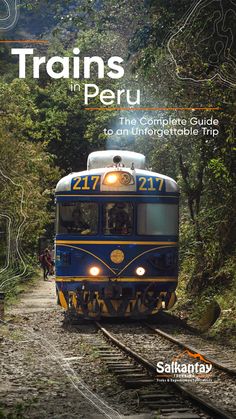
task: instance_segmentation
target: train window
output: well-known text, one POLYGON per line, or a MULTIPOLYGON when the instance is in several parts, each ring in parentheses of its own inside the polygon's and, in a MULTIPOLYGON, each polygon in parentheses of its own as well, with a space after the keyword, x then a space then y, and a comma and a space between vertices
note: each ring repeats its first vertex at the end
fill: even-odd
POLYGON ((174 204, 167 204, 149 203, 147 204, 139 204, 137 211, 137 224, 138 234, 143 235, 178 235, 178 205, 174 204))
POLYGON ((111 203, 104 204, 104 226, 103 230, 105 235, 128 235, 132 233, 133 229, 133 207, 131 203, 123 202, 115 202, 111 203))
POLYGON ((80 202, 62 202, 58 204, 57 223, 57 234, 64 234, 93 235, 97 234, 98 228, 98 206, 96 203, 88 202, 80 202))

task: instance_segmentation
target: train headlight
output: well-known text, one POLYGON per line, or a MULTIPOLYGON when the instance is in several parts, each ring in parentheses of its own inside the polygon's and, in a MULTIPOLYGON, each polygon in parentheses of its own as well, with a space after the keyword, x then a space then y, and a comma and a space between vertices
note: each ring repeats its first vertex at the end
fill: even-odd
POLYGON ((138 267, 136 270, 136 274, 139 276, 143 276, 145 273, 146 272, 144 268, 142 267, 138 267))
POLYGON ((112 174, 108 174, 106 177, 106 183, 111 185, 116 183, 118 180, 118 175, 114 174, 116 173, 110 173, 112 174))
POLYGON ((98 276, 99 272, 100 274, 100 269, 98 267, 94 266, 92 267, 91 267, 89 271, 92 276, 98 276))
POLYGON ((134 185, 135 183, 134 177, 128 172, 121 170, 117 171, 108 172, 105 176, 102 182, 103 182, 104 185, 108 185, 112 186, 116 185, 117 186, 125 186, 134 185))

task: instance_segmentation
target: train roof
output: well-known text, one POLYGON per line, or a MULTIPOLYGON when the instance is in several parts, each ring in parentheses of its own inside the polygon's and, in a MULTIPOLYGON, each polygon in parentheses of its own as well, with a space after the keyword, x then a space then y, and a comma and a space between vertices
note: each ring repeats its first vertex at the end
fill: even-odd
POLYGON ((146 169, 146 159, 144 155, 140 153, 133 152, 125 150, 105 150, 103 151, 98 151, 90 153, 88 157, 87 164, 87 169, 89 170, 99 168, 109 167, 110 165, 114 165, 115 162, 123 165, 126 167, 131 167, 132 165, 137 169, 146 169))
POLYGON ((71 186, 72 180, 78 176, 78 177, 98 175, 102 176, 105 173, 109 171, 120 170, 124 170, 135 176, 144 176, 155 177, 165 180, 166 187, 165 188, 166 192, 179 192, 178 186, 174 179, 164 175, 145 169, 146 165, 145 157, 143 154, 124 150, 108 150, 104 151, 92 152, 88 157, 87 165, 88 169, 80 172, 74 172, 62 178, 58 183, 56 187, 56 193, 71 190, 71 186))

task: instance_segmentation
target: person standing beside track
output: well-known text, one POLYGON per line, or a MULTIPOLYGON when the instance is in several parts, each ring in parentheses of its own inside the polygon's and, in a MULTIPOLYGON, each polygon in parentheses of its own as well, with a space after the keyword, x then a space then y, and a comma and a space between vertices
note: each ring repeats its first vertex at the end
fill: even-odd
POLYGON ((48 278, 48 276, 52 271, 53 267, 51 257, 49 250, 49 249, 46 248, 40 256, 39 258, 41 265, 41 266, 43 270, 43 275, 45 282, 48 278))

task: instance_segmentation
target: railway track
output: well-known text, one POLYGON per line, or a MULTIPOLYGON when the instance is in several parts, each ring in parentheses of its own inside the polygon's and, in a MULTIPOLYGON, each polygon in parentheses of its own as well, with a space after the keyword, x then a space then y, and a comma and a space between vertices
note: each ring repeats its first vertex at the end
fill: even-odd
POLYGON ((191 345, 177 338, 171 334, 164 331, 148 323, 144 322, 144 325, 149 329, 163 338, 168 340, 173 343, 179 346, 180 348, 191 351, 192 353, 201 355, 203 357, 213 365, 219 369, 231 375, 232 376, 236 377, 236 370, 232 363, 232 360, 227 359, 222 356, 222 361, 215 357, 219 355, 208 346, 206 346, 204 350, 200 350, 191 345))
POLYGON ((216 406, 204 398, 199 396, 195 392, 176 382, 157 382, 157 378, 156 363, 151 359, 139 354, 127 344, 124 339, 117 338, 116 330, 114 333, 109 331, 101 324, 97 322, 96 325, 106 339, 106 343, 98 346, 99 355, 105 363, 109 371, 116 375, 125 388, 132 388, 137 390, 137 397, 138 407, 157 412, 156 418, 188 419, 207 418, 224 418, 231 419, 236 417, 216 406))

